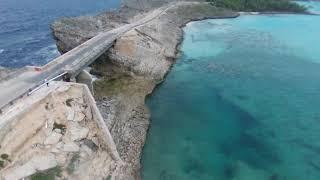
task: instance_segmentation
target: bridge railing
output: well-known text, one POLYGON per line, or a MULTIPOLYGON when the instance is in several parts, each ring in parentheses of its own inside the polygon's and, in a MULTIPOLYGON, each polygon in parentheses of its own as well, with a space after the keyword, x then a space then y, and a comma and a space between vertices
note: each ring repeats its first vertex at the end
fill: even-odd
POLYGON ((22 93, 15 98, 13 99, 9 102, 1 107, 0 108, 0 114, 2 114, 3 110, 8 107, 12 106, 15 102, 22 98, 26 96, 28 96, 40 89, 44 86, 51 82, 60 78, 67 74, 68 74, 68 72, 64 72, 52 78, 47 81, 44 82, 42 81, 33 86, 26 92, 22 93))

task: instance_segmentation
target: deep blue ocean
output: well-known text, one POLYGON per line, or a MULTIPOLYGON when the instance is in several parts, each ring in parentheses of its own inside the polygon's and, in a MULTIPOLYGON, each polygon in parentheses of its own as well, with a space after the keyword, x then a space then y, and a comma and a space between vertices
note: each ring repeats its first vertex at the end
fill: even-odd
POLYGON ((51 34, 50 25, 53 21, 61 17, 66 17, 84 15, 90 15, 116 8, 120 6, 119 0, 0 0, 0 66, 11 67, 21 67, 27 65, 42 65, 46 63, 59 55, 55 43, 51 34))
MULTIPOLYGON (((149 130, 142 160, 143 169, 142 176, 144 180, 320 180, 320 45, 320 16, 298 15, 282 15, 253 15, 243 16, 233 19, 215 19, 189 23, 184 29, 185 34, 181 49, 182 54, 164 81, 146 101, 151 112, 151 126, 149 130)), ((320 3, 312 2, 313 10, 320 10, 320 3)))

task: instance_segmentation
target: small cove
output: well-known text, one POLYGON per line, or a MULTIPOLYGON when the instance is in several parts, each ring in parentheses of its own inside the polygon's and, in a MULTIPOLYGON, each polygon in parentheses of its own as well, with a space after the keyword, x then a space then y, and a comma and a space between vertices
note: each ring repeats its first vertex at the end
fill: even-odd
POLYGON ((320 125, 320 112, 318 108, 320 104, 320 47, 316 45, 320 39, 318 33, 320 29, 319 16, 296 15, 262 15, 256 16, 250 15, 232 19, 226 19, 208 20, 190 23, 184 28, 185 34, 181 49, 182 55, 174 66, 164 82, 158 87, 148 99, 147 103, 151 111, 151 124, 143 154, 142 162, 143 166, 142 177, 147 180, 211 179, 268 180, 288 179, 293 180, 298 179, 315 180, 320 177, 320 125))

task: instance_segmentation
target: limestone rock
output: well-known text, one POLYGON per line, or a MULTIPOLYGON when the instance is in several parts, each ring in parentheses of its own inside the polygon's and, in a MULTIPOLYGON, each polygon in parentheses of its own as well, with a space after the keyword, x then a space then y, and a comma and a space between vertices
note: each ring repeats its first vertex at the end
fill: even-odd
POLYGON ((51 145, 55 144, 59 142, 62 136, 63 135, 54 131, 52 132, 51 133, 45 140, 44 143, 46 145, 51 145))
POLYGON ((54 155, 51 153, 50 153, 46 155, 41 155, 33 157, 30 161, 30 162, 37 171, 44 171, 52 168, 57 166, 57 162, 54 155))
POLYGON ((64 144, 63 149, 63 151, 68 152, 78 152, 80 148, 79 147, 76 143, 72 142, 71 142, 64 144))
POLYGON ((55 147, 58 149, 62 149, 64 144, 63 142, 58 142, 60 143, 57 143, 55 147))
POLYGON ((57 128, 53 130, 55 131, 54 132, 61 134, 62 132, 62 130, 57 128))
POLYGON ((87 119, 92 119, 93 118, 92 115, 91 108, 88 106, 85 110, 85 115, 87 119))
POLYGON ((69 130, 70 132, 70 137, 72 141, 76 141, 81 140, 87 137, 88 133, 89 133, 89 129, 85 127, 81 127, 78 123, 72 123, 70 126, 69 130))
POLYGON ((52 148, 50 152, 53 153, 59 153, 60 151, 60 150, 56 148, 52 148))
POLYGON ((89 155, 90 156, 91 156, 93 152, 88 146, 84 145, 81 146, 82 151, 89 155))
MULTIPOLYGON (((181 27, 190 21, 208 18, 231 17, 235 17, 239 14, 226 10, 219 9, 206 3, 192 2, 187 2, 181 1, 158 17, 125 33, 115 41, 115 44, 99 58, 99 67, 93 67, 96 73, 106 77, 107 80, 114 77, 116 82, 120 81, 124 74, 130 76, 134 83, 129 83, 124 79, 116 93, 105 94, 101 93, 101 96, 108 96, 112 99, 105 99, 99 102, 105 102, 98 105, 106 124, 109 128, 122 160, 130 165, 120 173, 116 173, 115 179, 130 179, 128 175, 140 176, 136 172, 139 172, 141 152, 144 144, 149 122, 149 113, 144 106, 145 95, 151 93, 156 83, 161 82, 169 70, 173 63, 179 52, 177 48, 182 39, 183 32, 181 27), (108 62, 102 69, 100 62, 108 62), (106 102, 112 100, 116 100, 116 104, 106 102), (138 81, 139 76, 143 81, 138 81)), ((163 2, 172 2, 169 0, 155 0, 153 1, 143 0, 142 4, 136 0, 124 0, 128 9, 122 8, 116 13, 107 13, 89 17, 69 18, 58 21, 53 24, 52 28, 57 45, 60 52, 64 53, 81 44, 100 32, 105 32, 122 25, 121 20, 132 22, 144 16, 147 10, 163 5, 163 2), (150 5, 144 3, 155 3, 150 5)), ((70 131, 72 140, 79 140, 84 138, 87 134, 84 129, 77 124, 75 127, 68 127, 68 131, 70 131)), ((88 119, 92 115, 84 112, 88 119)), ((81 148, 81 152, 86 150, 81 148)), ((204 0, 194 0, 197 1, 206 1, 204 0)))
POLYGON ((78 112, 78 114, 77 112, 73 120, 73 121, 78 122, 82 121, 85 117, 85 116, 82 112, 78 112))
POLYGON ((51 151, 53 153, 60 153, 63 147, 64 143, 61 141, 59 142, 55 145, 56 146, 52 148, 51 151))
POLYGON ((46 155, 42 155, 34 156, 33 158, 23 165, 17 167, 9 171, 3 175, 3 179, 8 180, 16 180, 20 179, 25 178, 37 172, 38 171, 44 171, 53 168, 57 166, 57 161, 55 160, 55 156, 52 154, 50 153, 46 155))
POLYGON ((75 114, 75 112, 73 108, 68 107, 67 110, 66 114, 68 122, 69 121, 70 121, 74 120, 75 114))
POLYGON ((57 153, 56 158, 58 165, 62 166, 66 164, 67 160, 67 157, 63 154, 58 154, 57 153))
POLYGON ((7 173, 5 173, 2 177, 2 179, 7 180, 16 180, 21 179, 25 177, 27 177, 35 173, 36 173, 36 171, 32 164, 29 163, 15 168, 11 170, 7 173))
POLYGON ((83 144, 89 148, 93 151, 96 152, 98 149, 98 147, 96 143, 92 140, 88 139, 84 139, 83 142, 83 144))

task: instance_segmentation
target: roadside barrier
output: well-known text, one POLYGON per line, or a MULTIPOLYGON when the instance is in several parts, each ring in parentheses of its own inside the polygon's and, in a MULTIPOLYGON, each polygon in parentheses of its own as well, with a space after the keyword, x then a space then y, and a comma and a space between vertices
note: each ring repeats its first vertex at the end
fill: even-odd
POLYGON ((37 87, 27 93, 28 97, 30 95, 41 88, 46 85, 47 86, 49 86, 49 83, 67 74, 67 72, 65 72, 55 77, 50 79, 50 80, 45 79, 43 83, 37 87))
POLYGON ((2 114, 5 107, 12 106, 16 100, 17 102, 17 100, 22 98, 26 95, 28 96, 40 89, 42 87, 46 85, 49 86, 49 83, 57 79, 62 77, 67 74, 69 73, 67 72, 63 72, 65 73, 62 73, 48 80, 46 80, 40 84, 35 85, 34 87, 28 90, 28 91, 23 93, 16 98, 12 100, 5 105, 1 107, 0 108, 0 114, 2 114))

